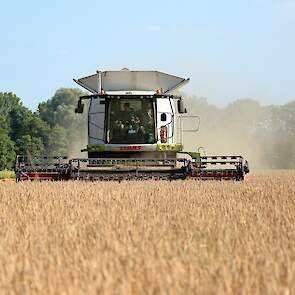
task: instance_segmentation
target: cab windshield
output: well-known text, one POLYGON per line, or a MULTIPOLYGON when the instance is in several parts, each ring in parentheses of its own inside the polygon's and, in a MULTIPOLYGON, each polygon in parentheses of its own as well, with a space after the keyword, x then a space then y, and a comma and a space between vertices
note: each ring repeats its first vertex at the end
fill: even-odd
POLYGON ((113 99, 109 101, 108 110, 107 139, 108 143, 127 144, 144 143, 148 144, 155 143, 155 126, 153 102, 151 99, 113 99))

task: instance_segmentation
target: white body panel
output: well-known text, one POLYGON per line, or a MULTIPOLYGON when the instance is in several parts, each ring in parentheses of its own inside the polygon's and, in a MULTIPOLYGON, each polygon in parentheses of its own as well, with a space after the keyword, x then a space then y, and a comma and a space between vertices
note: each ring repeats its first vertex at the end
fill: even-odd
POLYGON ((166 126, 168 130, 168 139, 167 143, 174 143, 174 139, 175 121, 176 119, 174 107, 173 100, 168 101, 170 100, 166 98, 164 99, 157 99, 156 103, 157 115, 156 114, 157 122, 157 129, 158 143, 161 143, 160 138, 160 130, 162 126, 166 126), (162 114, 165 113, 166 115, 166 121, 161 121, 161 114, 162 114))
POLYGON ((105 94, 112 96, 112 95, 116 96, 115 95, 121 96, 119 95, 129 95, 131 99, 133 97, 131 96, 135 96, 146 95, 151 96, 155 94, 155 92, 153 91, 142 91, 134 90, 136 91, 132 90, 133 91, 128 90, 130 91, 106 91, 105 94))

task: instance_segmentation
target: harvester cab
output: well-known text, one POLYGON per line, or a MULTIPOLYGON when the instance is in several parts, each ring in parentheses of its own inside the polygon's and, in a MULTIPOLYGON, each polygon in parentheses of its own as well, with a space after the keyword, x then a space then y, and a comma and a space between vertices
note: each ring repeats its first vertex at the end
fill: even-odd
MULTIPOLYGON (((153 179, 184 179, 188 178, 203 179, 229 179, 242 180, 248 171, 248 163, 240 156, 205 156, 198 152, 184 152, 182 143, 183 132, 197 132, 200 123, 199 116, 188 115, 182 98, 174 93, 190 80, 183 78, 157 71, 131 71, 127 69, 117 71, 97 71, 96 74, 73 80, 78 84, 90 92, 92 94, 80 97, 75 112, 84 113, 84 101, 88 99, 88 146, 82 150, 87 152, 87 157, 82 159, 72 159, 62 166, 63 170, 58 174, 59 165, 54 165, 56 176, 51 179, 114 180, 153 179), (189 119, 193 128, 189 130, 183 128, 183 119, 189 119)), ((48 179, 53 171, 46 171, 46 167, 42 170, 34 169, 35 163, 28 163, 24 160, 16 163, 16 169, 18 180, 31 179, 41 179, 45 173, 48 179)))

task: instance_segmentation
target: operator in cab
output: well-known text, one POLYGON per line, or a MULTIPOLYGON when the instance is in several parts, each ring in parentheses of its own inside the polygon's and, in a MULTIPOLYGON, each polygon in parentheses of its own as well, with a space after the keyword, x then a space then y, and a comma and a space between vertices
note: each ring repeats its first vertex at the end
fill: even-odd
POLYGON ((133 114, 131 107, 130 109, 130 104, 129 102, 125 102, 123 106, 123 110, 121 111, 119 117, 120 115, 120 119, 123 123, 127 124, 126 123, 130 122, 130 121, 132 117, 132 112, 133 114))
POLYGON ((153 143, 154 139, 153 133, 154 131, 154 123, 153 110, 151 105, 149 104, 143 104, 143 112, 141 118, 141 125, 140 130, 142 133, 143 134, 145 143, 153 143))

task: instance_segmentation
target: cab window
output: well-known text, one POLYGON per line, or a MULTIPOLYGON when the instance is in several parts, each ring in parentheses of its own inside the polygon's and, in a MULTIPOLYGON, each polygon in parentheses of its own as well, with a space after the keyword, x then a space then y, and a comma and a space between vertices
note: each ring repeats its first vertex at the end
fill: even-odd
POLYGON ((148 144, 155 143, 155 125, 154 114, 153 101, 149 99, 114 99, 109 101, 108 110, 107 139, 108 143, 129 144, 140 144, 144 143, 148 144))

